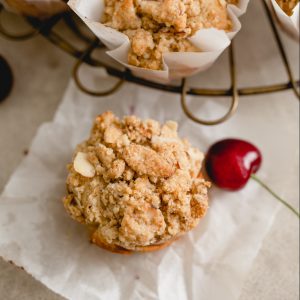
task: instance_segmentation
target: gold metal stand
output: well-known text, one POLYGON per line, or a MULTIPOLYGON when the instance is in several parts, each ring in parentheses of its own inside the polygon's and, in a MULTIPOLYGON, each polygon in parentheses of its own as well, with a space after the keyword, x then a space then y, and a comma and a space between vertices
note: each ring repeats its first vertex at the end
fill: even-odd
MULTIPOLYGON (((79 70, 84 61, 87 56, 90 56, 94 49, 98 46, 100 40, 96 39, 86 51, 83 55, 77 62, 74 66, 72 74, 75 82, 78 88, 83 92, 92 96, 107 96, 114 93, 115 92, 120 89, 124 82, 124 79, 118 79, 117 83, 111 88, 105 91, 92 91, 85 87, 80 80, 79 75, 79 70)), ((105 65, 101 67, 105 68, 105 65)))
POLYGON ((188 87, 185 79, 178 85, 171 85, 159 83, 144 79, 135 76, 127 69, 119 69, 108 64, 105 60, 96 59, 92 57, 92 52, 97 49, 106 47, 95 37, 90 37, 82 31, 81 22, 74 13, 68 12, 43 21, 32 18, 26 18, 27 22, 32 26, 33 31, 20 35, 11 34, 1 21, 1 17, 3 13, 3 7, 0 6, 0 34, 10 39, 17 40, 23 40, 41 34, 51 42, 77 59, 73 71, 73 77, 79 89, 92 96, 107 96, 117 91, 126 81, 159 90, 179 94, 181 97, 181 105, 183 110, 187 117, 196 122, 203 125, 214 125, 219 124, 227 120, 236 112, 238 105, 240 96, 245 96, 272 93, 292 89, 296 97, 300 100, 299 89, 300 82, 295 80, 291 70, 283 44, 275 22, 275 18, 269 8, 265 0, 261 0, 266 14, 273 32, 279 51, 280 56, 288 77, 289 81, 279 84, 237 88, 237 73, 234 52, 234 43, 232 43, 229 49, 229 62, 231 85, 229 89, 212 89, 188 87), (228 112, 221 118, 214 120, 203 120, 194 115, 188 106, 186 99, 186 95, 198 96, 221 97, 231 97, 231 103, 228 112), (108 74, 119 79, 113 87, 105 91, 91 91, 80 81, 79 72, 80 66, 84 63, 94 67, 105 68, 108 74), (63 22, 65 27, 70 29, 74 37, 78 39, 86 45, 85 50, 80 49, 77 42, 57 33, 56 29, 58 22, 63 22))
POLYGON ((230 93, 232 96, 231 100, 231 104, 227 113, 222 117, 218 119, 210 121, 200 119, 193 115, 193 114, 188 108, 186 101, 187 88, 186 83, 186 79, 183 79, 182 82, 181 105, 183 110, 188 117, 195 122, 196 122, 203 125, 216 125, 222 123, 231 117, 236 111, 238 107, 239 102, 239 98, 238 93, 236 81, 236 72, 234 58, 234 53, 233 42, 230 46, 229 51, 230 71, 231 85, 231 89, 230 93))

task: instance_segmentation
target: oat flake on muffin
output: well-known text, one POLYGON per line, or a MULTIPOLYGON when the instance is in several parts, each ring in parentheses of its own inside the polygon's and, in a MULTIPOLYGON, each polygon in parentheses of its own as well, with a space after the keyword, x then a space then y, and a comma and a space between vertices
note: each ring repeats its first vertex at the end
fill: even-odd
POLYGON ((153 250, 159 249, 158 245, 166 245, 186 232, 194 228, 205 214, 208 207, 208 190, 210 183, 204 180, 201 175, 201 167, 203 155, 198 149, 191 147, 188 141, 179 138, 177 134, 177 123, 169 121, 163 125, 153 120, 142 120, 134 116, 128 116, 120 120, 110 112, 106 112, 96 118, 89 139, 78 145, 73 157, 73 162, 68 166, 69 172, 67 180, 67 194, 63 200, 65 208, 72 218, 89 227, 92 232, 92 242, 111 250, 120 249, 135 251, 142 251, 148 247, 153 250))

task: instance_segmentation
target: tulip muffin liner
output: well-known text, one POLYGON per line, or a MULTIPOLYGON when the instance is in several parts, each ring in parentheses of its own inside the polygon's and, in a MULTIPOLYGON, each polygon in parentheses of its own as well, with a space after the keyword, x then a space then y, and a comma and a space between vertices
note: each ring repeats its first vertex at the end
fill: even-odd
MULTIPOLYGON (((208 29, 201 29, 188 39, 202 52, 175 52, 163 54, 163 70, 152 70, 134 66, 128 64, 128 53, 130 49, 130 42, 128 37, 124 34, 112 28, 106 26, 100 22, 102 16, 104 12, 105 6, 104 0, 71 0, 67 3, 71 8, 103 43, 109 49, 106 53, 115 60, 125 67, 131 70, 133 74, 139 77, 162 82, 167 82, 173 79, 177 79, 189 76, 206 70, 213 64, 220 55, 230 44, 232 39, 238 32, 241 28, 241 25, 236 14, 232 9, 232 5, 227 6, 228 14, 231 19, 233 24, 232 31, 228 32, 212 28, 208 29)), ((248 0, 239 2, 242 8, 244 2, 248 2, 248 0)))
POLYGON ((299 41, 299 18, 300 2, 297 4, 293 10, 293 14, 290 16, 286 14, 276 1, 277 0, 270 0, 273 9, 280 24, 285 31, 296 40, 299 41))

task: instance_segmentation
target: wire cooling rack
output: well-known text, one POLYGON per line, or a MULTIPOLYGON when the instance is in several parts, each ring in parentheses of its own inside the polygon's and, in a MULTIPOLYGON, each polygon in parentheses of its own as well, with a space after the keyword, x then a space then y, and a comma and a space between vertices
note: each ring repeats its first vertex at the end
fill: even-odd
POLYGON ((28 39, 40 34, 61 49, 76 58, 76 62, 73 69, 73 77, 79 89, 92 96, 105 96, 115 93, 126 81, 155 89, 172 93, 180 94, 182 108, 187 117, 196 122, 203 125, 214 125, 219 124, 227 120, 236 112, 238 105, 240 96, 254 95, 272 93, 292 89, 296 97, 300 99, 299 89, 300 81, 295 79, 292 72, 283 43, 278 30, 275 17, 269 8, 265 0, 261 0, 270 25, 279 51, 279 55, 288 77, 288 81, 283 83, 270 85, 263 85, 239 88, 237 84, 236 65, 234 51, 234 43, 232 42, 229 48, 229 65, 228 76, 230 79, 230 87, 225 89, 205 88, 188 87, 184 77, 179 85, 164 84, 140 78, 132 74, 130 70, 114 67, 107 63, 105 58, 97 59, 92 56, 93 51, 105 47, 95 36, 91 36, 83 30, 79 20, 73 12, 67 12, 43 21, 29 17, 25 18, 32 28, 29 32, 18 34, 13 34, 2 21, 3 14, 5 14, 4 8, 0 6, 0 34, 9 39, 18 41, 28 39), (198 96, 221 97, 229 97, 231 101, 230 107, 224 116, 215 120, 204 120, 197 117, 193 113, 189 108, 186 99, 186 95, 198 96), (109 75, 118 79, 115 85, 107 90, 103 91, 93 91, 86 87, 80 80, 79 72, 80 66, 85 63, 93 67, 104 68, 109 75), (72 39, 68 39, 65 35, 59 34, 57 28, 59 26, 64 26, 68 28, 77 39, 77 43, 72 39), (86 45, 85 51, 78 47, 78 39, 86 45))

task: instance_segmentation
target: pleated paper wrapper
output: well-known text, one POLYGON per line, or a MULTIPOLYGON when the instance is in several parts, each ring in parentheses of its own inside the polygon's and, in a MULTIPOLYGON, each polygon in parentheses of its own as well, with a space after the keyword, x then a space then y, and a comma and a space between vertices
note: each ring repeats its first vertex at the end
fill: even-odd
POLYGON ((299 28, 299 15, 300 5, 299 1, 298 3, 293 10, 293 14, 290 16, 285 13, 275 0, 271 0, 271 4, 278 19, 280 24, 286 32, 296 40, 299 42, 299 33, 300 35, 299 28))

